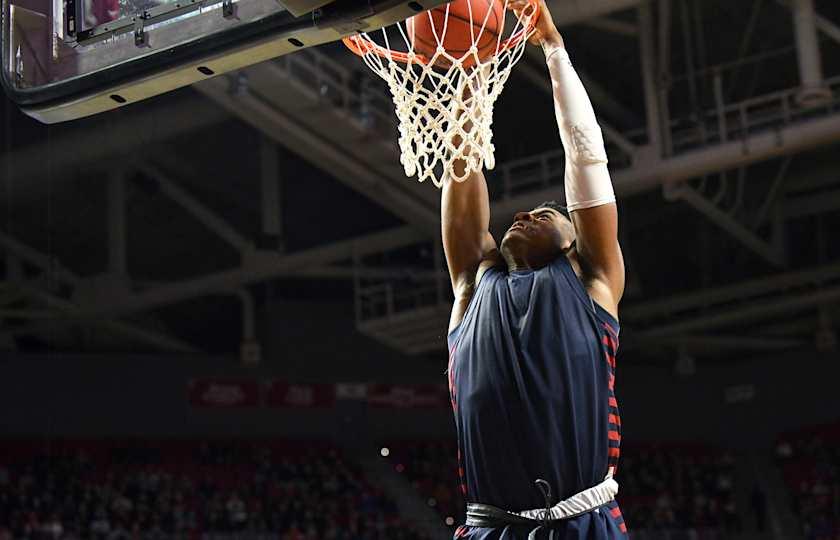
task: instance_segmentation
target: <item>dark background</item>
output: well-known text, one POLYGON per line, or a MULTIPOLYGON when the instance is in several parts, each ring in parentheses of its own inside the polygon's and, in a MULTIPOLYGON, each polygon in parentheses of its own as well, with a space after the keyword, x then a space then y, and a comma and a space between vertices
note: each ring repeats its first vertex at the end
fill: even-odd
MULTIPOLYGON (((26 440, 45 445, 67 439, 108 440, 325 440, 353 452, 376 454, 382 444, 451 444, 455 430, 448 408, 380 409, 340 398, 331 409, 202 409, 188 401, 187 382, 196 378, 280 379, 294 383, 445 384, 445 327, 450 294, 436 244, 437 189, 404 177, 398 163, 392 107, 383 84, 338 44, 275 60, 94 117, 52 126, 37 123, 3 99, 0 178, 0 438, 12 445, 26 440), (371 285, 397 297, 394 313, 368 312, 371 285), (234 230, 248 246, 238 252, 206 223, 234 230), (118 220, 124 219, 125 238, 108 237, 118 220), (243 347, 260 346, 256 361, 246 362, 243 347), (265 185, 280 192, 266 207, 265 185), (244 332, 244 313, 253 318, 252 334, 244 332), (124 186, 124 196, 108 192, 115 183, 124 186), (266 216, 277 216, 277 227, 265 226, 266 216), (343 249, 332 258, 317 251, 343 249)), ((602 121, 640 149, 633 160, 607 137, 621 216, 621 240, 628 272, 617 388, 622 409, 623 441, 632 460, 669 445, 702 445, 708 462, 727 452, 755 476, 735 482, 744 526, 736 531, 720 517, 653 519, 643 509, 661 507, 662 488, 640 498, 641 486, 628 469, 628 521, 642 538, 678 538, 695 530, 712 537, 837 538, 840 495, 837 452, 830 452, 840 418, 837 402, 840 264, 840 4, 815 0, 825 99, 809 106, 798 99, 803 85, 790 6, 772 0, 660 0, 650 3, 653 27, 645 27, 638 7, 613 11, 560 28, 602 121), (651 149, 640 43, 652 32, 654 97, 670 143, 651 149), (781 520, 770 533, 758 525, 753 483, 757 481, 781 520), (780 440, 793 440, 798 463, 795 475, 776 455, 780 440), (696 199, 673 200, 674 185, 691 190, 696 199), (691 159, 702 163, 688 172, 668 173, 691 159), (762 136, 779 139, 773 151, 760 150, 762 136), (755 480, 768 470, 778 477, 772 483, 755 480), (815 427, 817 435, 788 435, 815 427)), ((524 206, 563 196, 562 177, 553 166, 560 150, 546 73, 538 52, 517 66, 495 111, 494 134, 498 167, 488 174, 496 231, 524 206)), ((676 479, 688 465, 670 461, 655 472, 675 499, 694 500, 676 479)), ((431 457, 443 479, 456 472, 431 457)))

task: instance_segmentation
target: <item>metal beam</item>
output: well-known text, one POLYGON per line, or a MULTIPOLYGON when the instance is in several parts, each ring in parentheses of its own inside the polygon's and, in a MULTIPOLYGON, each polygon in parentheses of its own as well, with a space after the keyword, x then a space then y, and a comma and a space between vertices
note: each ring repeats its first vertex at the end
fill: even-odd
POLYGON ((255 303, 253 295, 247 289, 244 288, 237 290, 236 295, 240 301, 242 306, 242 342, 252 343, 256 341, 255 322, 256 313, 255 312, 255 303))
POLYGON ((301 269, 331 261, 352 259, 355 253, 360 256, 386 251, 429 239, 428 235, 408 226, 389 230, 285 255, 274 253, 259 252, 244 257, 244 266, 191 279, 160 286, 119 299, 115 299, 106 306, 100 306, 87 312, 93 316, 116 316, 145 310, 221 291, 228 291, 248 284, 295 274, 301 269))
POLYGON ((549 9, 557 26, 564 26, 581 23, 595 18, 602 17, 611 13, 632 8, 639 4, 639 0, 549 0, 549 9))
POLYGON ((642 67, 642 76, 645 100, 646 126, 649 144, 655 150, 658 157, 662 157, 664 150, 662 136, 662 120, 659 108, 659 102, 656 72, 654 29, 652 7, 649 1, 645 1, 639 5, 640 39, 640 51, 642 67))
MULTIPOLYGON (((603 115, 623 125, 633 127, 640 124, 640 119, 634 110, 617 99, 603 84, 592 78, 579 67, 575 68, 597 110, 603 115)), ((530 82, 539 88, 551 93, 550 75, 545 67, 545 59, 543 53, 534 47, 527 47, 525 57, 516 67, 514 72, 522 75, 530 82)))
POLYGON ((840 43, 840 27, 828 19, 820 15, 816 15, 816 25, 818 29, 831 39, 837 43, 840 43))
POLYGON ((682 200, 709 218, 710 222, 727 232, 756 254, 773 264, 777 266, 785 266, 787 261, 783 253, 772 244, 761 238, 724 211, 720 207, 686 184, 667 186, 666 194, 666 200, 682 200))
POLYGON ((780 291, 806 286, 815 286, 840 279, 840 262, 811 269, 780 274, 751 280, 732 285, 699 291, 628 306, 622 308, 622 317, 635 322, 653 318, 667 318, 683 312, 700 309, 706 309, 731 303, 776 294, 780 291))
POLYGON ((634 38, 639 35, 639 30, 637 25, 628 22, 606 17, 600 17, 587 20, 581 23, 592 28, 627 37, 634 38))
MULTIPOLYGON (((644 192, 664 184, 679 182, 722 170, 728 170, 775 158, 789 155, 840 141, 840 113, 834 114, 762 133, 754 134, 742 140, 706 147, 684 153, 665 159, 652 158, 641 160, 632 167, 613 172, 612 177, 616 194, 620 197, 627 197, 644 192)), ((506 219, 515 212, 527 207, 537 201, 557 198, 562 191, 562 187, 551 186, 543 189, 533 191, 497 202, 493 207, 494 221, 501 217, 506 219)))
POLYGON ((759 228, 765 221, 769 215, 770 211, 776 204, 784 182, 786 180, 788 171, 793 159, 791 155, 784 159, 776 176, 774 179, 762 205, 756 213, 752 226, 753 230, 759 228))
POLYGON ((61 263, 54 258, 22 243, 4 232, 0 232, 0 247, 15 255, 23 261, 31 265, 48 274, 53 278, 70 285, 75 285, 79 283, 81 279, 78 275, 64 267, 61 263))
POLYGON ((807 293, 781 296, 776 299, 753 303, 748 306, 717 314, 700 316, 687 320, 661 326, 655 329, 646 331, 642 333, 646 338, 651 338, 684 334, 708 330, 721 327, 736 328, 740 325, 757 322, 778 316, 784 316, 796 311, 834 304, 840 302, 840 285, 807 293))
POLYGON ((807 216, 833 211, 840 210, 840 190, 834 190, 829 192, 820 193, 808 196, 803 196, 788 198, 782 207, 781 211, 785 219, 796 219, 807 216))
POLYGON ((262 231, 265 235, 277 239, 278 247, 282 251, 283 238, 281 192, 281 179, 279 169, 277 143, 263 134, 260 139, 260 149, 261 165, 260 169, 261 181, 261 198, 262 231))
POLYGON ((813 0, 790 0, 793 16, 801 83, 803 88, 798 98, 802 104, 818 103, 830 97, 830 93, 823 85, 823 74, 816 23, 816 17, 813 0))
MULTIPOLYGON (((840 115, 833 115, 770 133, 756 135, 745 140, 703 149, 668 159, 642 163, 613 175, 617 194, 627 196, 670 181, 684 180, 723 168, 730 168, 787 154, 840 139, 840 115)), ((368 253, 375 253, 429 239, 438 231, 436 226, 422 231, 407 227, 400 228, 304 251, 286 256, 261 256, 252 264, 199 278, 157 287, 115 303, 109 312, 128 313, 172 303, 221 290, 226 290, 245 284, 292 274, 298 269, 351 258, 354 246, 368 253)), ((556 198, 559 192, 556 186, 497 202, 493 206, 494 223, 506 218, 514 211, 527 207, 535 201, 556 198)))
POLYGON ((251 250, 254 246, 250 241, 241 235, 225 220, 171 180, 165 173, 150 163, 137 163, 136 167, 158 183, 162 192, 208 228, 241 253, 251 250))
MULTIPOLYGON (((359 192, 389 211, 429 234, 439 228, 439 214, 437 206, 432 206, 432 196, 418 198, 416 189, 398 185, 402 182, 408 182, 406 178, 389 178, 351 154, 344 151, 322 135, 299 123, 246 88, 234 95, 230 92, 224 78, 214 78, 195 86, 201 93, 210 98, 271 139, 299 153, 304 151, 312 156, 309 161, 349 187, 359 192)), ((439 203, 439 194, 433 193, 435 203, 439 203)))
MULTIPOLYGON (((83 309, 74 303, 46 292, 24 285, 13 285, 21 290, 28 296, 59 312, 61 319, 84 325, 99 327, 103 330, 141 342, 162 350, 194 353, 199 351, 193 346, 183 341, 152 330, 145 329, 134 324, 105 319, 100 317, 92 317, 83 309)), ((10 333, 32 333, 31 329, 23 328, 19 330, 9 329, 10 333)))
MULTIPOLYGON (((815 12, 814 15, 815 25, 817 29, 835 42, 840 43, 840 27, 830 20, 823 16, 822 16, 815 12)), ((777 0, 777 3, 782 5, 793 10, 793 0, 777 0)))
POLYGON ((45 198, 48 188, 54 190, 63 186, 69 189, 71 183, 57 181, 72 178, 69 174, 56 174, 53 182, 45 182, 47 174, 44 157, 49 153, 51 170, 56 171, 73 171, 88 163, 97 162, 120 155, 135 155, 149 144, 204 129, 231 118, 227 112, 208 100, 202 99, 191 93, 177 99, 162 99, 163 104, 153 106, 148 104, 138 105, 125 110, 53 127, 50 143, 39 142, 0 156, 0 170, 9 170, 9 177, 4 184, 16 187, 1 195, 10 205, 45 198))
MULTIPOLYGON (((601 111, 611 116, 617 116, 620 121, 633 121, 632 113, 608 94, 602 86, 579 71, 579 75, 593 102, 598 103, 601 111)), ((517 72, 522 74, 536 87, 541 90, 553 99, 553 91, 550 76, 547 70, 538 70, 529 61, 523 61, 517 67, 517 72)), ((616 128, 606 121, 603 116, 599 116, 598 121, 606 139, 612 142, 629 156, 634 156, 639 149, 616 128)), ((537 58, 541 58, 541 53, 535 53, 540 56, 533 56, 537 58)))

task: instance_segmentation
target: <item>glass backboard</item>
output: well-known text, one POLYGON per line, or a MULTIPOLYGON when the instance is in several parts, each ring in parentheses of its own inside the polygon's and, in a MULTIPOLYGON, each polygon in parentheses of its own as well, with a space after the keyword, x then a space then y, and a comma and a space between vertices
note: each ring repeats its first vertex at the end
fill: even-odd
POLYGON ((28 114, 46 123, 61 122, 95 114, 195 83, 207 78, 290 53, 300 49, 338 40, 355 32, 386 26, 442 4, 449 0, 120 0, 0 0, 2 4, 2 84, 8 96, 28 114))

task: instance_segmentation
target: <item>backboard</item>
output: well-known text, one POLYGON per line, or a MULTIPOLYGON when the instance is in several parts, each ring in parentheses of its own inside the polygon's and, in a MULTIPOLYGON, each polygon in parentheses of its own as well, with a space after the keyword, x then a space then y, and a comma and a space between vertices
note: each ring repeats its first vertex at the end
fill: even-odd
POLYGON ((300 49, 338 40, 359 31, 383 27, 447 2, 442 0, 137 0, 0 0, 2 4, 2 66, 0 78, 7 95, 29 115, 45 123, 55 123, 88 116, 142 100, 224 73, 290 53, 300 49))

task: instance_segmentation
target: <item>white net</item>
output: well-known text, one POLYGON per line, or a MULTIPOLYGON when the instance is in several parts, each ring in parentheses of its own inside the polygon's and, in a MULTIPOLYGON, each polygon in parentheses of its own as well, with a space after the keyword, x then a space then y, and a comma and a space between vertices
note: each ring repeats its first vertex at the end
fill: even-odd
POLYGON ((494 106, 514 65, 522 57, 528 37, 539 14, 534 1, 531 9, 518 16, 508 9, 508 0, 460 0, 469 6, 471 38, 473 45, 468 52, 459 57, 451 54, 444 48, 451 4, 438 9, 446 15, 438 18, 437 28, 431 11, 418 15, 428 17, 438 46, 432 54, 424 54, 415 50, 407 25, 403 22, 395 25, 398 33, 384 29, 376 33, 385 45, 380 45, 367 32, 344 40, 349 47, 362 56, 368 66, 387 83, 392 94, 399 123, 400 160, 408 177, 416 176, 420 182, 430 179, 440 188, 447 177, 463 182, 472 172, 495 167, 492 127, 494 106), (487 9, 484 20, 474 21, 471 2, 491 4, 496 1, 503 9, 503 19, 497 32, 487 31, 487 25, 492 9, 487 9), (403 41, 408 52, 398 52, 391 49, 392 38, 403 41), (455 167, 462 159, 466 167, 455 167))

